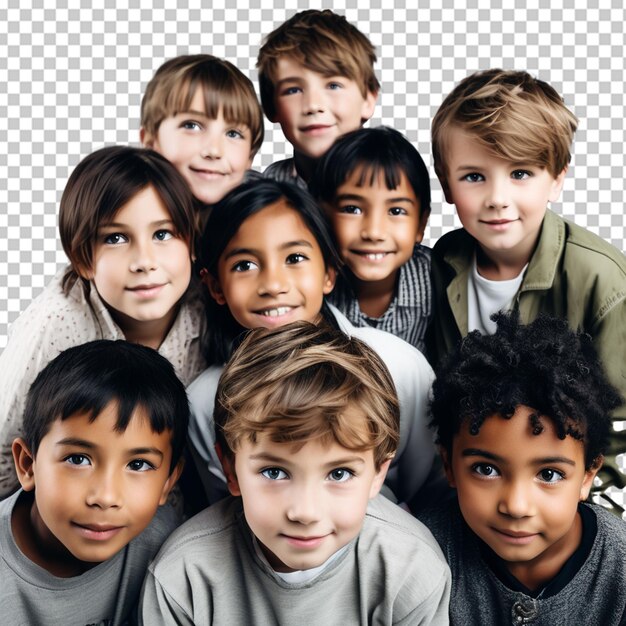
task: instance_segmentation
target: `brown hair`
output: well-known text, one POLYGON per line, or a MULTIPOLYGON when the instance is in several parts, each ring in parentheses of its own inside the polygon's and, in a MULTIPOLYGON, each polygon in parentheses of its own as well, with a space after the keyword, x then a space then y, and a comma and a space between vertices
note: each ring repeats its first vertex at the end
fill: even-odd
POLYGON ((226 366, 219 381, 214 412, 217 439, 226 455, 233 455, 244 438, 255 443, 260 432, 276 443, 292 443, 300 447, 310 440, 333 441, 346 448, 356 450, 373 450, 376 469, 395 454, 399 439, 399 406, 394 386, 387 368, 374 351, 364 343, 324 324, 317 326, 307 322, 296 322, 276 329, 256 329, 249 332, 226 366))
POLYGON ((228 61, 206 54, 177 56, 161 65, 147 86, 141 105, 141 125, 146 135, 144 143, 149 144, 156 136, 160 125, 164 119, 188 110, 196 91, 200 87, 203 92, 206 116, 210 119, 216 119, 221 111, 227 123, 244 124, 250 129, 252 138, 250 155, 254 156, 262 144, 264 133, 263 114, 251 81, 236 67, 228 61))
POLYGON ((446 161, 446 143, 449 129, 454 126, 473 136, 477 142, 496 156, 510 161, 527 163, 546 168, 555 179, 567 166, 571 159, 570 148, 579 120, 567 109, 562 99, 553 87, 523 71, 508 71, 497 68, 472 74, 460 82, 444 100, 432 122, 432 144, 435 172, 444 186, 447 174, 446 161))
POLYGON ((269 34, 259 52, 257 63, 259 78, 261 101, 266 115, 271 120, 275 114, 274 90, 277 62, 280 57, 289 57, 304 67, 325 76, 344 76, 358 83, 364 98, 368 93, 377 94, 380 86, 373 69, 376 58, 374 47, 368 38, 343 17, 326 8, 326 10, 308 10, 297 13, 269 34))
POLYGON ((174 224, 177 236, 186 241, 192 255, 194 240, 196 236, 196 213, 194 209, 194 199, 187 183, 172 164, 153 150, 121 146, 109 146, 96 151, 84 158, 75 168, 69 178, 60 201, 59 230, 63 248, 71 264, 63 279, 63 289, 67 293, 84 270, 90 270, 93 265, 93 254, 100 225, 111 218, 138 193, 150 185, 162 201, 174 224))

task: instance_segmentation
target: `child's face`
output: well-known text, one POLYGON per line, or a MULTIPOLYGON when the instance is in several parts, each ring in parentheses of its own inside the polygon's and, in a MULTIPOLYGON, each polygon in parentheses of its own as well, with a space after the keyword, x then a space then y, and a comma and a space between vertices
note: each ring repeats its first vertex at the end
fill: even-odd
POLYGON ((529 417, 533 410, 521 405, 510 420, 497 416, 487 418, 476 435, 471 435, 465 423, 453 440, 451 459, 447 459, 447 473, 451 486, 456 487, 463 517, 471 529, 500 557, 507 562, 510 572, 531 588, 552 578, 578 546, 581 538, 581 524, 577 511, 578 502, 587 498, 596 470, 585 470, 584 444, 570 436, 559 439, 551 419, 541 418, 543 432, 535 436, 529 417), (533 572, 541 572, 543 581, 532 580, 533 572))
POLYGON ((364 97, 358 84, 343 76, 328 77, 311 70, 288 58, 284 57, 278 60, 275 85, 275 115, 271 121, 280 124, 285 137, 293 146, 295 151, 309 158, 318 159, 324 154, 338 137, 350 131, 357 129, 373 115, 377 94, 368 93, 364 97))
POLYGON ((394 278, 399 268, 411 258, 415 243, 421 242, 428 215, 422 216, 419 202, 406 176, 402 172, 398 187, 390 190, 385 183, 384 172, 380 172, 373 186, 358 186, 363 168, 357 168, 337 191, 334 202, 328 209, 342 258, 358 280, 369 282, 383 281, 389 278, 394 278))
POLYGON ((389 463, 385 462, 378 472, 375 467, 372 450, 364 451, 349 450, 336 443, 308 442, 296 452, 290 444, 275 443, 261 436, 256 444, 245 440, 235 454, 234 471, 226 463, 231 493, 242 496, 246 520, 270 564, 277 571, 287 572, 314 568, 323 564, 326 560, 358 535, 363 523, 369 499, 377 495, 382 485, 389 463))
POLYGON ((93 258, 93 269, 81 273, 84 277, 93 280, 98 292, 127 338, 137 332, 140 327, 150 324, 157 348, 171 325, 176 313, 176 306, 188 287, 191 276, 191 261, 188 243, 176 235, 175 226, 161 199, 152 187, 146 187, 120 208, 110 223, 100 223, 93 258))
POLYGON ((35 546, 40 553, 58 553, 60 561, 70 563, 75 559, 82 562, 98 563, 111 558, 147 527, 160 504, 164 503, 179 474, 179 467, 170 474, 171 452, 171 432, 167 430, 159 434, 154 432, 142 409, 136 409, 125 432, 116 431, 117 405, 111 402, 91 424, 87 414, 76 414, 64 420, 57 419, 42 439, 34 460, 22 440, 14 442, 14 453, 21 483, 26 491, 35 490, 30 517, 35 546))
POLYGON ((218 280, 209 277, 208 285, 212 295, 219 305, 227 305, 236 321, 245 328, 270 328, 301 320, 312 322, 318 321, 324 294, 329 294, 334 285, 335 271, 325 268, 325 262, 319 244, 298 213, 281 200, 256 213, 244 221, 221 255, 218 264, 218 280))
POLYGON ((188 182, 194 197, 206 204, 214 204, 220 200, 231 190, 242 182, 245 173, 251 166, 252 159, 251 148, 252 137, 250 129, 244 124, 235 124, 227 123, 221 111, 216 119, 209 119, 206 115, 202 89, 197 89, 188 110, 167 118, 161 123, 154 139, 147 138, 145 143, 170 161, 188 182))
POLYGON ((565 175, 565 170, 555 179, 547 169, 525 163, 515 163, 494 156, 476 142, 474 137, 458 128, 450 128, 448 137, 446 158, 448 175, 445 185, 446 200, 456 205, 458 216, 464 227, 478 242, 486 256, 494 262, 507 259, 524 264, 530 259, 536 243, 548 202, 558 201, 565 175))

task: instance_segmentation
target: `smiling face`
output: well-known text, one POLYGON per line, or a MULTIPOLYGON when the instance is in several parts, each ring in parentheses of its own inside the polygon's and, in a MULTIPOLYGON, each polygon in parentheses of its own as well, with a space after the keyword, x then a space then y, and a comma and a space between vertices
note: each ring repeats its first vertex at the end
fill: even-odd
POLYGON ((93 257, 93 268, 80 272, 84 277, 92 280, 100 296, 129 341, 135 339, 139 343, 157 348, 165 337, 176 315, 177 304, 184 294, 189 284, 191 276, 191 262, 188 244, 177 235, 172 219, 154 188, 149 186, 138 193, 114 215, 111 221, 99 225, 93 257))
POLYGON ((547 169, 525 163, 516 163, 494 156, 478 143, 474 137, 458 128, 453 127, 448 130, 446 145, 446 159, 447 179, 443 184, 447 201, 455 205, 459 218, 467 232, 477 240, 489 264, 497 266, 503 263, 521 269, 529 260, 534 250, 548 202, 558 201, 564 180, 566 169, 555 179, 547 169))
POLYGON ((251 148, 252 137, 250 129, 244 124, 229 123, 225 120, 221 111, 216 119, 211 119, 206 116, 202 89, 196 89, 188 110, 167 118, 160 124, 155 138, 146 144, 170 161, 182 175, 188 183, 194 196, 204 204, 214 204, 220 200, 231 190, 242 182, 245 172, 250 168, 252 159, 251 148))
POLYGON ((535 436, 529 416, 533 410, 521 405, 511 419, 494 416, 487 418, 476 435, 471 435, 466 425, 462 425, 459 433, 454 437, 451 458, 447 458, 446 468, 449 481, 457 490, 461 511, 468 525, 507 565, 512 574, 532 590, 551 580, 577 548, 581 540, 582 528, 577 509, 578 502, 587 498, 597 469, 585 470, 584 444, 570 436, 559 439, 551 419, 541 418, 543 432, 535 436))
MULTIPOLYGON (((334 202, 328 209, 341 256, 358 281, 375 282, 395 279, 398 269, 411 258, 415 244, 422 240, 427 217, 421 216, 420 203, 403 172, 398 185, 395 189, 387 189, 383 170, 371 186, 359 185, 362 175, 362 168, 357 168, 347 180, 338 188, 334 202)), ((369 181, 369 173, 364 180, 369 181)))
POLYGON ((166 430, 159 434, 152 430, 150 421, 140 408, 135 411, 125 431, 116 432, 117 406, 112 402, 91 423, 87 414, 76 414, 64 420, 56 419, 42 439, 34 459, 23 441, 17 439, 13 449, 20 481, 26 491, 35 491, 29 518, 32 527, 21 535, 34 538, 25 545, 23 551, 33 556, 36 562, 46 562, 47 555, 56 554, 59 568, 64 565, 76 571, 84 569, 79 562, 96 563, 109 559, 145 529, 152 519, 159 505, 164 503, 179 474, 178 468, 170 474, 171 452, 171 432, 166 430))
POLYGON ((334 285, 335 271, 326 267, 319 244, 298 213, 287 205, 283 199, 246 218, 219 258, 217 280, 211 277, 207 279, 211 294, 219 304, 226 305, 237 322, 245 328, 274 327, 301 320, 315 322, 319 319, 324 294, 329 294, 334 285))
POLYGON ((316 159, 322 156, 339 136, 356 129, 372 116, 377 95, 368 92, 364 97, 357 82, 342 76, 328 77, 306 68, 300 64, 286 57, 280 57, 277 63, 275 85, 275 114, 270 121, 280 124, 285 137, 293 145, 295 152, 309 158, 316 159))
POLYGON ((356 451, 342 447, 336 442, 309 441, 296 451, 291 444, 272 442, 262 435, 255 444, 245 439, 235 453, 234 470, 229 463, 225 463, 231 494, 242 496, 246 520, 270 564, 277 571, 286 572, 316 568, 358 535, 363 523, 369 499, 377 495, 384 481, 389 461, 384 462, 380 469, 376 470, 372 450, 356 451))

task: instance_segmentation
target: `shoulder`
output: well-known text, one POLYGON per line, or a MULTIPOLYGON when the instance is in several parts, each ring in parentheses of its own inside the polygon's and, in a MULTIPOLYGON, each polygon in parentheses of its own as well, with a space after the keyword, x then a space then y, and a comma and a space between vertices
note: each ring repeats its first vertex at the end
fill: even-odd
POLYGON ((262 174, 263 177, 278 180, 283 182, 287 181, 292 182, 290 181, 296 177, 294 158, 289 158, 282 160, 276 161, 266 167, 262 174))
POLYGON ((444 259, 449 254, 454 254, 455 256, 460 253, 467 254, 470 250, 472 253, 475 248, 475 239, 463 228, 459 228, 451 231, 445 234, 438 239, 432 250, 433 259, 444 259))
POLYGON ((429 387, 434 377, 432 369, 423 354, 413 346, 395 335, 369 326, 361 327, 355 327, 336 307, 329 305, 340 329, 347 335, 361 340, 376 352, 390 370, 394 382, 410 377, 414 377, 416 373, 423 377, 429 387))
POLYGON ((188 569, 196 567, 206 572, 213 571, 218 574, 232 556, 233 551, 239 542, 234 538, 242 511, 240 499, 228 497, 202 511, 177 528, 166 541, 150 568, 156 578, 173 582, 188 569))
POLYGON ((610 545, 611 551, 615 555, 620 554, 622 559, 626 568, 626 522, 607 510, 601 506, 584 503, 584 506, 592 509, 596 516, 598 527, 598 537, 602 537, 605 542, 610 545))
POLYGON ((216 391, 219 379, 223 370, 223 366, 211 366, 202 372, 191 382, 187 388, 187 394, 192 412, 198 415, 212 415, 216 391))

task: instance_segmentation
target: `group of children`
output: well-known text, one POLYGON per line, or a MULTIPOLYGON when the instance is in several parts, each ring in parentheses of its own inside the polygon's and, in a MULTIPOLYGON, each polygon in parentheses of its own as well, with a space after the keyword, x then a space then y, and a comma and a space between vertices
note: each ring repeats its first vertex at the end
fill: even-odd
POLYGON ((0 395, 0 557, 3 613, 10 623, 145 624, 357 623, 362 624, 575 624, 585 608, 586 623, 626 624, 626 525, 587 499, 594 483, 601 483, 601 498, 619 512, 610 490, 626 485, 614 457, 626 450, 626 433, 612 426, 626 417, 626 259, 617 249, 546 209, 560 196, 577 121, 553 88, 521 71, 488 70, 466 77, 445 100, 432 123, 434 167, 448 202, 455 204, 463 228, 444 236, 431 251, 421 244, 431 207, 429 172, 413 144, 392 128, 360 128, 372 116, 378 93, 374 48, 364 34, 330 10, 297 13, 267 37, 258 56, 260 107, 252 83, 229 62, 207 55, 180 56, 161 65, 146 89, 141 108, 141 148, 110 146, 88 156, 74 169, 61 199, 58 230, 70 264, 15 322, 2 361, 0 395), (280 125, 295 155, 259 174, 249 169, 263 138, 263 114, 280 125), (178 523, 182 507, 190 518, 162 544, 178 523))

